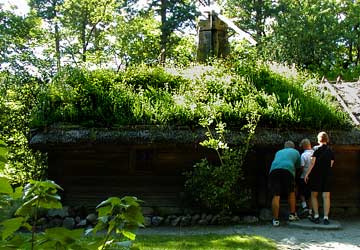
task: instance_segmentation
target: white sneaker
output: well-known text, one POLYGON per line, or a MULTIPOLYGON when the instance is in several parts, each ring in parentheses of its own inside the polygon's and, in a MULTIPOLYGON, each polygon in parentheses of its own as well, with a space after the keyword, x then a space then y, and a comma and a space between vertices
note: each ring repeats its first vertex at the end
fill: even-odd
POLYGON ((288 220, 291 221, 296 221, 300 220, 299 217, 295 214, 290 214, 288 220))
POLYGON ((274 227, 278 227, 280 224, 279 220, 275 219, 272 220, 272 224, 274 227))

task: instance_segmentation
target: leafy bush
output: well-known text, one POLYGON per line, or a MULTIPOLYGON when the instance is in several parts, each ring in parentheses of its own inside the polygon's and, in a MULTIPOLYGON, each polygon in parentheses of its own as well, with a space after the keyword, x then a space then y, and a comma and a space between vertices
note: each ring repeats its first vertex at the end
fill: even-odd
POLYGON ((333 81, 337 79, 339 76, 342 80, 347 81, 353 82, 354 81, 358 81, 360 77, 360 65, 353 65, 355 64, 349 65, 345 70, 344 66, 344 62, 342 59, 341 61, 332 67, 330 71, 328 70, 324 71, 320 71, 320 74, 325 76, 328 80, 333 81))
MULTIPOLYGON (((143 225, 144 220, 139 203, 140 201, 135 197, 122 197, 124 198, 111 197, 101 203, 96 207, 99 214, 98 222, 95 227, 86 231, 87 235, 98 232, 105 229, 105 237, 96 237, 86 242, 80 240, 85 237, 85 233, 83 229, 70 230, 62 227, 48 228, 43 233, 37 233, 36 226, 38 219, 38 209, 52 209, 61 208, 60 196, 57 195, 57 190, 62 188, 52 181, 32 181, 25 186, 22 198, 22 203, 15 213, 15 217, 9 219, 3 220, 0 224, 1 245, 7 249, 76 249, 90 250, 99 249, 103 250, 108 249, 132 249, 132 243, 136 237, 134 230, 143 225), (15 233, 21 228, 28 229, 31 233, 31 239, 24 238, 15 233), (27 222, 32 220, 32 226, 27 222), (115 235, 119 233, 122 237, 115 235)), ((5 190, 3 182, 0 194, 7 194, 15 198, 15 194, 20 192, 13 192, 11 187, 5 190)))
POLYGON ((4 169, 4 174, 10 179, 13 184, 20 185, 24 185, 29 179, 39 179, 43 178, 45 171, 46 160, 46 155, 40 152, 30 149, 28 143, 28 138, 31 132, 29 124, 32 109, 37 103, 37 93, 41 90, 42 83, 32 78, 17 78, 8 74, 2 73, 0 77, 0 139, 6 143, 9 150, 8 161, 4 169))
MULTIPOLYGON (((106 230, 106 235, 102 238, 98 237, 91 241, 84 243, 81 239, 84 235, 83 229, 71 230, 60 227, 46 229, 43 233, 38 234, 36 228, 38 217, 39 209, 53 209, 62 208, 61 199, 57 192, 62 189, 61 187, 51 180, 41 181, 36 181, 32 180, 23 188, 19 187, 14 190, 8 179, 0 174, 0 205, 2 214, 15 200, 21 200, 18 207, 13 215, 9 215, 10 218, 2 218, 0 222, 0 243, 2 249, 75 249, 92 250, 99 249, 103 250, 108 249, 138 249, 131 246, 136 236, 134 231, 143 225, 144 219, 141 211, 140 202, 142 202, 135 197, 126 196, 122 198, 115 197, 111 197, 97 205, 97 210, 99 215, 98 222, 94 228, 87 230, 86 234, 99 232, 101 230, 106 230), (26 237, 22 237, 16 233, 21 227, 31 232, 31 238, 29 241, 26 237), (115 237, 118 234, 123 237, 115 237), (32 226, 28 223, 32 221, 32 226)), ((7 162, 8 152, 7 145, 0 139, 0 173, 2 172, 7 162)))
POLYGON ((134 231, 143 226, 144 222, 144 218, 141 211, 140 202, 142 202, 135 197, 126 196, 122 198, 111 197, 97 205, 98 216, 99 214, 97 225, 92 229, 87 231, 87 235, 91 232, 95 234, 102 230, 106 230, 106 234, 100 245, 97 249, 126 249, 131 248, 132 244, 136 237, 134 231))
POLYGON ((191 199, 201 206, 208 209, 221 211, 223 213, 227 213, 243 206, 251 197, 251 190, 246 186, 245 181, 243 166, 244 161, 250 145, 250 141, 254 134, 260 116, 255 112, 248 116, 248 124, 243 127, 244 139, 231 149, 226 142, 225 133, 226 124, 221 122, 216 122, 215 132, 211 130, 210 126, 216 121, 216 116, 201 119, 200 125, 207 129, 206 135, 207 139, 201 142, 201 145, 215 150, 218 156, 219 163, 210 162, 206 157, 194 165, 192 171, 185 172, 186 179, 185 184, 185 188, 186 192, 191 199))

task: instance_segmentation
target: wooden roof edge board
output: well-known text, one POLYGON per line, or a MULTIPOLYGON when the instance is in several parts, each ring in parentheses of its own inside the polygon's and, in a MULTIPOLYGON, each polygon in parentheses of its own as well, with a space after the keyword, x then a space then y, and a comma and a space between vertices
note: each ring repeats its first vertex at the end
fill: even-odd
POLYGON ((341 97, 336 91, 332 85, 326 80, 324 82, 324 86, 328 89, 333 96, 335 96, 338 101, 343 108, 348 114, 356 126, 359 126, 360 124, 360 123, 347 106, 343 99, 341 97))
MULTIPOLYGON (((165 143, 178 144, 193 144, 205 139, 204 130, 200 129, 194 130, 185 130, 167 129, 169 130, 142 129, 138 130, 134 129, 118 129, 114 130, 90 129, 56 129, 45 132, 40 132, 34 135, 30 141, 30 145, 34 147, 40 146, 41 147, 56 146, 74 144, 85 144, 89 143, 98 144, 139 144, 165 143)), ((304 137, 308 138, 315 143, 318 130, 288 130, 276 129, 258 128, 254 137, 252 143, 258 145, 282 145, 287 140, 292 140, 298 144, 304 137)), ((347 145, 360 145, 360 130, 355 129, 347 131, 333 130, 326 131, 329 135, 332 144, 347 145)), ((229 143, 237 144, 241 142, 244 135, 240 130, 229 130, 227 137, 229 143)))
POLYGON ((230 28, 232 29, 243 38, 247 40, 251 45, 256 45, 257 43, 253 37, 248 33, 239 28, 232 20, 221 14, 222 10, 220 9, 222 9, 216 1, 212 0, 210 1, 199 1, 203 7, 207 7, 204 10, 205 13, 213 13, 230 28))
POLYGON ((231 20, 223 15, 219 14, 216 14, 220 20, 221 20, 242 37, 246 39, 252 45, 256 45, 257 43, 253 37, 249 34, 237 27, 237 25, 231 20))

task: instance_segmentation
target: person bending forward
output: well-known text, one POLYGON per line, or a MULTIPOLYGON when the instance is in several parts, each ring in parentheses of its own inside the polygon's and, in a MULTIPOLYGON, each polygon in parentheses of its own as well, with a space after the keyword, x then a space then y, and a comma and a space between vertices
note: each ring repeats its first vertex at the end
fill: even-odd
POLYGON ((289 221, 299 220, 296 214, 295 180, 296 168, 300 168, 300 154, 295 148, 295 144, 291 141, 286 141, 284 144, 284 148, 276 152, 274 159, 271 165, 269 176, 269 184, 270 190, 272 194, 272 200, 273 226, 279 226, 279 219, 280 197, 283 194, 288 196, 289 209, 290 209, 289 221))

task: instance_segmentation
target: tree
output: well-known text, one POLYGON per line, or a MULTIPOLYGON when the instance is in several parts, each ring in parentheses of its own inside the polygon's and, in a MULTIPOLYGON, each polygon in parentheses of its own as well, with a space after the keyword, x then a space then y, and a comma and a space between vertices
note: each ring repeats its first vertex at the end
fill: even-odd
POLYGON ((158 30, 159 22, 155 20, 154 14, 153 12, 141 13, 128 17, 123 15, 118 15, 116 18, 116 24, 110 31, 115 41, 109 45, 109 49, 113 55, 118 68, 134 64, 145 63, 150 64, 156 62, 159 54, 160 53, 159 46, 160 31, 158 30))
POLYGON ((74 64, 84 63, 87 62, 88 56, 91 54, 96 56, 96 52, 102 52, 102 48, 98 45, 105 39, 106 31, 113 25, 114 17, 114 12, 117 5, 116 0, 84 0, 80 1, 74 0, 65 0, 62 10, 62 24, 66 30, 65 32, 66 46, 65 51, 71 58, 74 64))
POLYGON ((14 72, 27 74, 27 72, 36 59, 33 49, 35 40, 34 39, 40 35, 39 24, 39 19, 32 17, 25 17, 19 16, 9 11, 4 10, 0 7, 0 71, 7 70, 14 72))
POLYGON ((160 29, 161 33, 160 38, 160 53, 159 60, 161 64, 165 64, 167 55, 170 49, 175 45, 176 40, 172 39, 172 34, 176 31, 182 32, 194 24, 194 20, 199 14, 196 9, 195 1, 185 0, 157 0, 149 2, 149 9, 153 9, 160 17, 160 29))
POLYGON ((0 72, 0 140, 6 142, 9 151, 8 158, 8 162, 4 170, 4 175, 10 179, 12 184, 21 185, 25 183, 30 179, 39 179, 43 177, 46 163, 46 156, 29 148, 28 137, 30 134, 30 125, 31 111, 38 99, 37 97, 42 87, 40 82, 36 79, 20 74, 11 74, 7 72, 0 72))
POLYGON ((266 25, 267 21, 273 17, 276 12, 274 1, 270 0, 255 0, 251 1, 243 0, 227 0, 225 7, 226 13, 229 17, 234 18, 237 25, 240 28, 254 36, 254 37, 258 44, 261 43, 262 39, 266 36, 266 25))
POLYGON ((344 0, 340 2, 340 8, 339 17, 342 21, 340 23, 344 46, 345 47, 344 54, 340 55, 344 58, 345 63, 344 61, 343 65, 345 69, 346 69, 352 66, 358 66, 360 63, 360 21, 359 17, 360 9, 360 4, 358 1, 350 0, 344 0))
POLYGON ((338 44, 340 35, 339 30, 338 7, 334 1, 328 0, 319 0, 289 1, 282 0, 278 2, 278 12, 272 25, 273 32, 267 44, 269 47, 267 51, 269 56, 277 61, 284 62, 291 64, 294 63, 299 66, 305 68, 315 70, 322 68, 330 69, 330 65, 334 63, 338 50, 338 44))
POLYGON ((35 15, 41 18, 50 25, 51 29, 50 33, 54 40, 56 62, 57 70, 59 70, 61 66, 61 61, 60 44, 61 40, 60 36, 59 19, 60 14, 59 11, 60 7, 65 2, 62 0, 30 0, 29 3, 30 8, 35 12, 35 15))

